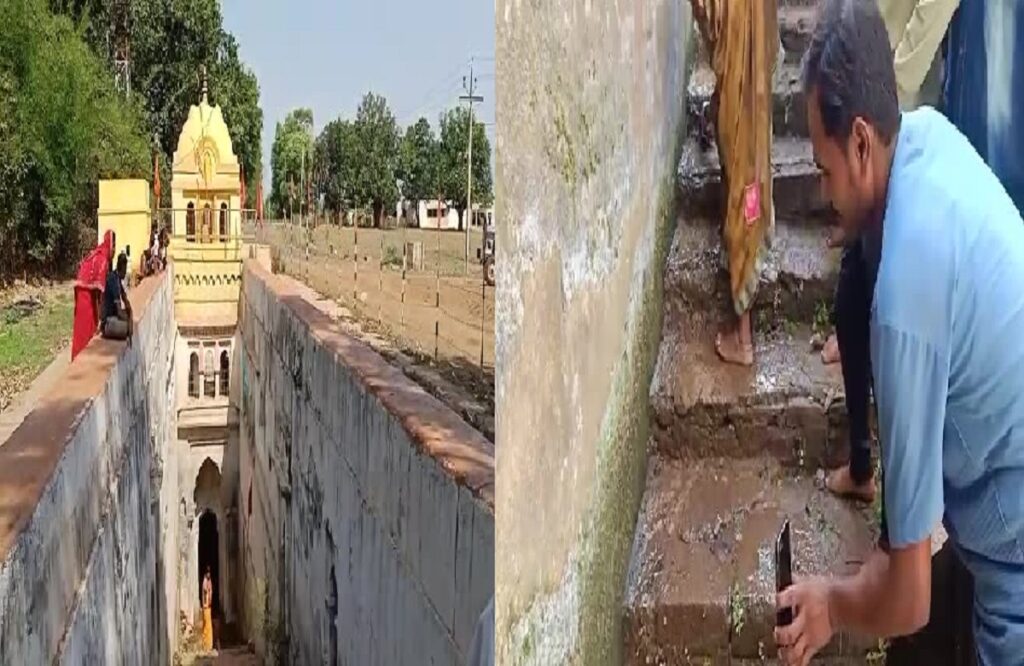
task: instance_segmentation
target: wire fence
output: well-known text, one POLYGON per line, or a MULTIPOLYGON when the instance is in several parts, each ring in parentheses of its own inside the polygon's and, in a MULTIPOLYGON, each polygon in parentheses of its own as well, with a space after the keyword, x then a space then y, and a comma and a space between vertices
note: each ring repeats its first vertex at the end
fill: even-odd
POLYGON ((484 235, 479 227, 470 228, 467 239, 466 231, 429 229, 402 226, 391 228, 341 226, 321 219, 300 221, 268 221, 260 225, 246 224, 245 233, 270 246, 274 269, 304 282, 317 291, 349 307, 361 319, 375 322, 387 335, 409 350, 460 365, 470 365, 494 372, 494 287, 489 284, 482 258, 484 235))

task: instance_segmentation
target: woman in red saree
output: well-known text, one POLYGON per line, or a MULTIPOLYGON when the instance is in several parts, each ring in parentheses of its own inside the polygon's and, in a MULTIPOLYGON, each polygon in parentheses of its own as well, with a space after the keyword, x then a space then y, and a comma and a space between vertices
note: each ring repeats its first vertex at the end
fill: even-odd
POLYGON ((80 265, 75 284, 75 310, 71 355, 72 361, 85 348, 97 331, 99 320, 101 298, 109 269, 115 244, 115 236, 113 231, 107 230, 103 240, 90 254, 85 257, 80 265))

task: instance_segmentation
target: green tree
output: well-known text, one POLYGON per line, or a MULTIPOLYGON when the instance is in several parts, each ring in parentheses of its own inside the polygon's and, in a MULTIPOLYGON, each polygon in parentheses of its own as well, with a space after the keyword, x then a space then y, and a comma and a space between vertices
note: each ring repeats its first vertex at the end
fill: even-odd
POLYGON ((97 205, 97 179, 145 176, 149 170, 149 146, 140 109, 114 92, 111 73, 83 39, 75 25, 65 17, 53 15, 43 0, 12 0, 0 3, 0 25, 4 25, 4 37, 0 41, 0 282, 22 270, 64 275, 74 270, 86 241, 95 239, 95 212, 97 205))
POLYGON ((233 147, 244 171, 247 198, 244 207, 255 207, 256 186, 258 179, 262 177, 262 136, 263 114, 259 102, 259 87, 255 76, 238 57, 237 44, 233 36, 223 33, 219 55, 214 62, 209 83, 210 102, 220 104, 225 122, 231 135, 233 147))
MULTIPOLYGON (((463 212, 467 204, 467 164, 469 113, 465 107, 454 107, 446 112, 441 118, 440 163, 442 171, 441 179, 444 196, 463 212)), ((473 127, 472 171, 472 200, 474 205, 489 206, 493 200, 490 146, 482 123, 474 120, 473 127)), ((464 228, 465 216, 460 214, 460 228, 464 228)))
POLYGON ((354 123, 340 118, 328 123, 317 138, 315 149, 318 178, 318 197, 322 196, 325 209, 335 213, 344 212, 352 206, 356 198, 355 192, 358 155, 358 147, 354 123))
POLYGON ((397 200, 398 192, 396 179, 398 156, 398 132, 396 122, 384 97, 370 92, 365 95, 360 103, 354 125, 356 137, 357 157, 359 167, 355 172, 354 198, 357 206, 372 205, 374 225, 380 226, 384 206, 393 204, 397 200))
MULTIPOLYGON (((169 165, 190 106, 199 101, 203 67, 207 68, 210 103, 221 106, 236 152, 250 184, 261 170, 261 142, 262 114, 256 77, 239 60, 236 39, 224 30, 219 0, 133 0, 128 4, 131 33, 131 83, 133 94, 138 96, 146 115, 149 135, 154 137, 163 155, 161 162, 169 165)), ((112 67, 112 47, 108 39, 113 0, 49 0, 53 9, 70 17, 80 25, 80 30, 100 57, 112 67)), ((165 204, 169 204, 170 188, 165 188, 165 204)), ((169 167, 161 178, 169 177, 169 167)), ((247 189, 254 193, 255 185, 247 189)))
POLYGON ((283 214, 297 212, 305 201, 304 185, 313 168, 313 118, 312 109, 300 108, 291 111, 284 120, 276 125, 275 136, 271 151, 271 161, 272 177, 271 196, 277 211, 283 214))
POLYGON ((426 118, 421 118, 414 124, 409 126, 401 142, 399 160, 399 178, 402 183, 402 196, 413 201, 436 197, 439 185, 437 181, 439 149, 437 141, 426 118))

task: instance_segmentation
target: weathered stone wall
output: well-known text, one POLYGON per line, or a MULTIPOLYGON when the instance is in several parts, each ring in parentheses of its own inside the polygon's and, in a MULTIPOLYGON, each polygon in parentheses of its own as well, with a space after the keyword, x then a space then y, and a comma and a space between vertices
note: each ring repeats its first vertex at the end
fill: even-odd
POLYGON ((621 663, 621 616, 629 551, 644 478, 648 417, 648 390, 660 335, 662 274, 673 214, 674 177, 681 143, 692 21, 687 0, 522 3, 517 0, 498 0, 496 11, 499 90, 497 144, 498 267, 497 358, 498 509, 496 638, 499 663, 621 663))
POLYGON ((169 274, 162 274, 131 291, 137 325, 131 346, 96 338, 69 367, 64 376, 0 449, 0 664, 133 664, 168 663, 173 633, 167 582, 158 564, 168 519, 160 507, 164 461, 174 428, 173 346, 175 331, 169 274))
POLYGON ((290 278, 269 274, 253 260, 243 270, 240 328, 242 335, 239 475, 243 622, 265 664, 285 656, 291 663, 444 664, 464 663, 476 620, 494 592, 493 445, 362 343, 343 333, 330 316, 330 304, 290 278))

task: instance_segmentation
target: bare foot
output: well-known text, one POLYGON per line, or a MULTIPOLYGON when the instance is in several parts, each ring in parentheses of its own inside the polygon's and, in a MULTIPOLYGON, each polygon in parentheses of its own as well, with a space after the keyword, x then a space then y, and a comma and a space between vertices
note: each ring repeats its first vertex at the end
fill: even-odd
POLYGON ((720 358, 725 362, 744 366, 748 366, 752 365, 754 360, 752 344, 745 344, 741 341, 738 328, 719 333, 716 339, 716 350, 720 358))
POLYGON ((826 482, 826 486, 829 491, 838 496, 868 503, 873 502, 876 492, 876 486, 873 478, 858 486, 852 479, 848 464, 829 472, 826 482))
POLYGON ((834 364, 840 362, 841 358, 836 335, 833 333, 826 341, 821 351, 821 358, 823 363, 827 365, 834 364))

